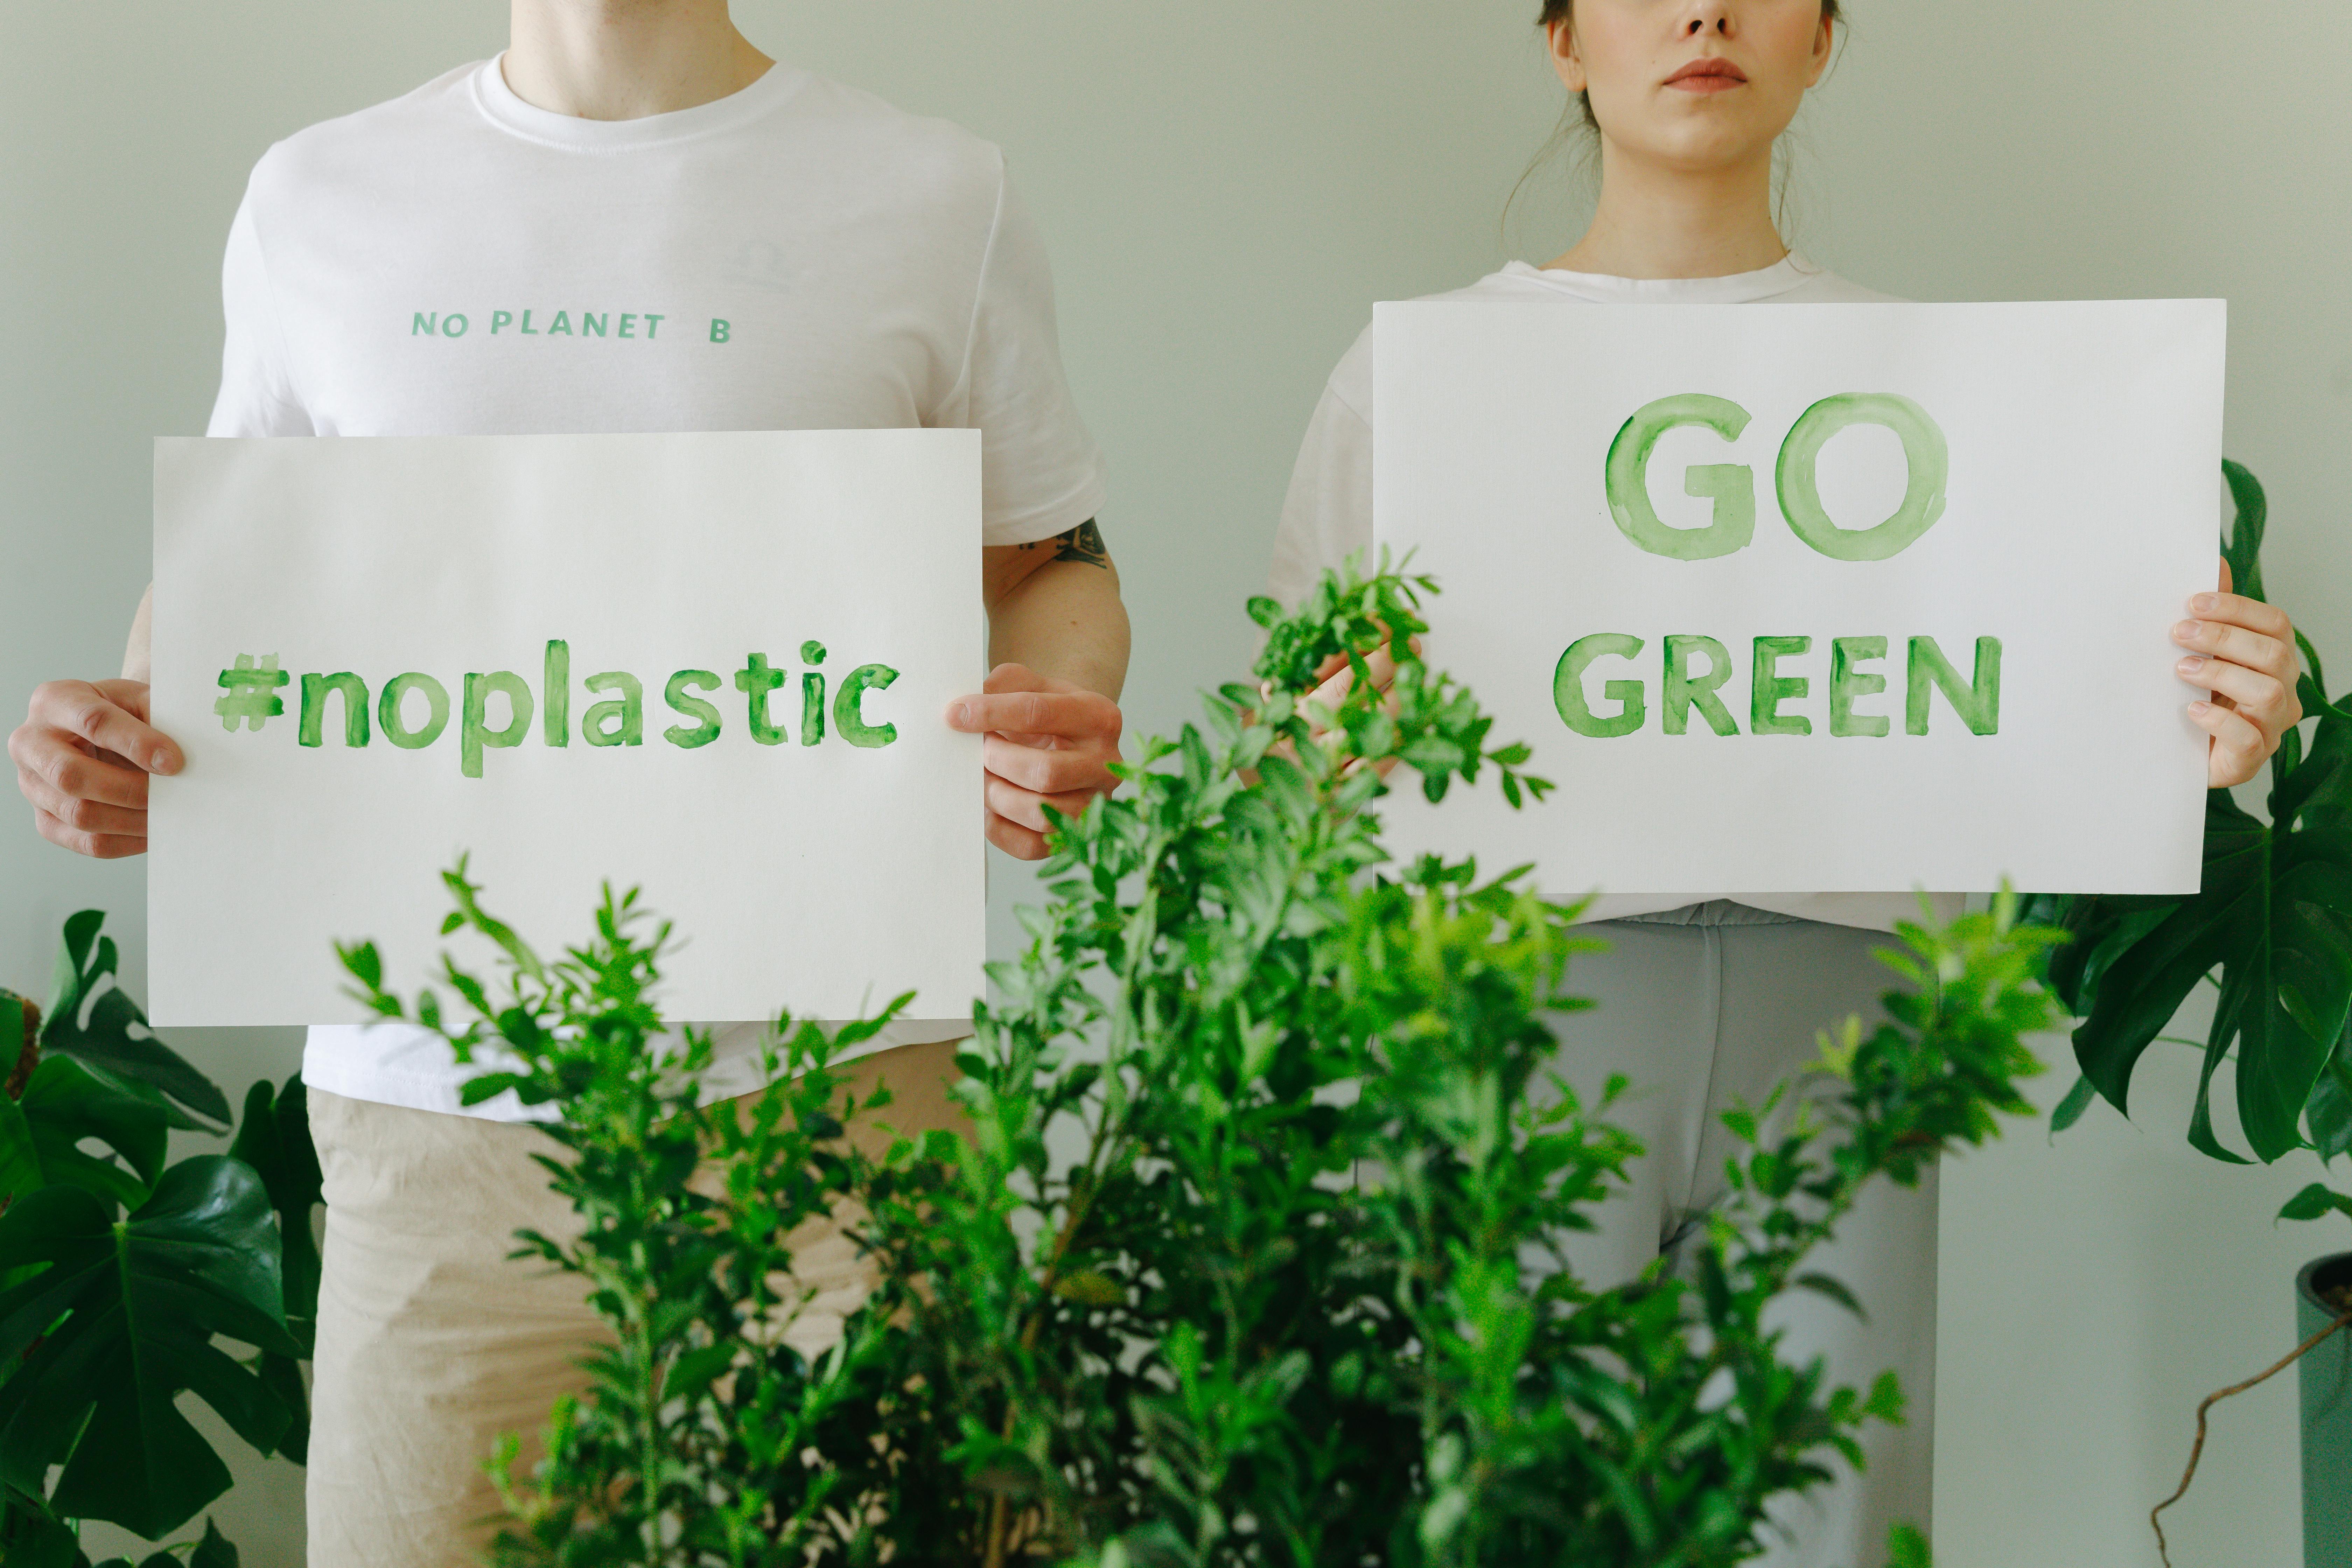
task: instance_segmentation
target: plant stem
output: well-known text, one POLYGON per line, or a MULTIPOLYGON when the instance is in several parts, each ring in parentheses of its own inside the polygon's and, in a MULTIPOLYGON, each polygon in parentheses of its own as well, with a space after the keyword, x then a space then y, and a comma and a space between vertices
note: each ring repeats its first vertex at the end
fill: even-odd
POLYGON ((2150 1510, 2150 1522, 2158 1539, 2160 1559, 2170 1568, 2168 1550, 2158 1515, 2184 1497, 2193 1480, 2206 1439, 2208 1412, 2218 1402, 2252 1389, 2303 1358, 2335 1333, 2352 1323, 2352 1310, 2347 1310, 2274 1364, 2254 1377, 2219 1391, 2206 1397, 2197 1408, 2195 1436, 2186 1469, 2176 1491, 2150 1510))

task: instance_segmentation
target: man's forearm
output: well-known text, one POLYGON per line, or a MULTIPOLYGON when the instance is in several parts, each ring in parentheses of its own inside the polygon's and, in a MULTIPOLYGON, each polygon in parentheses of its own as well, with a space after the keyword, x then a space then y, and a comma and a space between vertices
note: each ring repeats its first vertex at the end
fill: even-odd
POLYGON ((1066 680, 1116 700, 1122 689, 1129 655, 1129 623, 1120 596, 1118 573, 1106 557, 1100 560, 1058 559, 1045 563, 1004 592, 990 612, 990 658, 992 665, 1018 663, 1042 675, 1066 680))

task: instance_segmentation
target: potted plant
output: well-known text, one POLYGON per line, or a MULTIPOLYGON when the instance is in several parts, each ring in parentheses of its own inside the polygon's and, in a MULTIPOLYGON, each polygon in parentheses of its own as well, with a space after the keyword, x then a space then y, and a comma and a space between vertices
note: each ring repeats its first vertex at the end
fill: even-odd
MULTIPOLYGON (((1303 709, 1321 662, 1421 630, 1416 584, 1390 574, 1328 580, 1296 617, 1255 606, 1272 634, 1254 686, 1211 697, 1204 725, 1144 746, 1121 795, 1056 826, 1049 891, 961 1063, 970 1135, 937 1131, 872 1158, 841 1139, 849 1106, 821 1030, 783 1021, 772 1086, 745 1110, 698 1102, 709 1037, 664 1050, 655 994, 668 930, 609 893, 592 938, 549 959, 487 911, 463 865, 446 878, 459 926, 490 944, 492 978, 445 958, 442 994, 390 994, 373 944, 344 956, 373 1010, 442 1030, 464 1056, 495 1046, 505 1063, 467 1089, 558 1107, 553 1180, 585 1222, 578 1241, 526 1237, 531 1255, 578 1275, 614 1332, 583 1396, 557 1405, 536 1472, 499 1465, 511 1517, 493 1555, 500 1564, 1718 1564, 1751 1556, 1769 1499, 1818 1487, 1862 1426, 1901 1417, 1894 1380, 1841 1388, 1817 1363, 1789 1362, 1766 1314, 1786 1291, 1845 1292, 1804 1262, 1872 1180, 1914 1181, 1946 1148, 1988 1138, 2036 1064, 2020 1041, 2052 1017, 2034 975, 2052 933, 2016 926, 2012 900, 1943 931, 1907 930, 1887 1024, 1823 1033, 1816 1077, 1728 1120, 1743 1142, 1731 1201, 1680 1262, 1605 1287, 1560 1264, 1559 1237, 1589 1226, 1636 1149, 1596 1105, 1546 1082, 1570 961, 1587 942, 1517 873, 1485 880, 1470 864, 1385 865, 1376 808, 1393 763, 1435 798, 1493 770, 1514 800, 1543 793, 1468 693, 1404 653, 1388 705, 1363 681, 1334 713, 1303 709), (880 1284, 832 1352, 805 1362, 782 1331, 798 1308, 783 1235, 819 1212, 847 1219, 876 1261, 880 1284)), ((1925 1564, 1926 1543, 1906 1531, 1891 1545, 1898 1564, 1925 1564)))
MULTIPOLYGON (((2330 700, 2318 650, 2297 636, 2307 670, 2298 682, 2305 725, 2289 732, 2271 763, 2265 814, 2247 812, 2228 790, 2209 793, 2201 891, 2186 897, 2044 897, 2028 900, 2031 916, 2063 929, 2074 940, 2053 954, 2048 978, 2076 1024, 2072 1037, 2083 1077, 2053 1115, 2053 1128, 2072 1126, 2096 1096, 2127 1114, 2133 1072, 2199 984, 2210 981, 2218 994, 2187 1138, 2200 1152, 2234 1164, 2312 1154, 2326 1167, 2352 1151, 2352 696, 2330 700), (2247 1153, 2226 1147, 2213 1126, 2210 1091, 2221 1063, 2234 1062, 2236 1103, 2247 1153)), ((2307 1568, 2352 1568, 2352 1418, 2328 1372, 2344 1364, 2352 1253, 2335 1253, 2303 1271, 2296 1287, 2305 1331, 2305 1487, 2307 1568)), ((2236 517, 2222 547, 2238 593, 2264 597, 2260 555, 2268 510, 2261 484, 2241 465, 2224 464, 2236 517)), ((2352 1197, 2318 1180, 2284 1205, 2282 1218, 2307 1221, 2352 1215, 2352 1197)))
MULTIPOLYGON (((299 1362, 307 1358, 319 1277, 310 1224, 320 1184, 299 1079, 253 1085, 228 1152, 167 1160, 173 1130, 226 1133, 232 1114, 223 1091, 147 1029, 142 1013, 115 980, 118 955, 99 911, 85 910, 67 921, 49 1010, 0 991, 0 1039, 12 1064, 0 1101, 0 1562, 11 1568, 91 1568, 77 1528, 82 1521, 110 1521, 152 1542, 182 1529, 229 1488, 227 1466, 174 1405, 191 1391, 257 1451, 302 1460, 308 1410, 299 1362), (218 1346, 225 1340, 253 1351, 242 1363, 218 1346)), ((237 1552, 208 1521, 187 1568, 236 1568, 237 1552)), ((168 1552, 148 1557, 145 1568, 179 1568, 168 1552)))

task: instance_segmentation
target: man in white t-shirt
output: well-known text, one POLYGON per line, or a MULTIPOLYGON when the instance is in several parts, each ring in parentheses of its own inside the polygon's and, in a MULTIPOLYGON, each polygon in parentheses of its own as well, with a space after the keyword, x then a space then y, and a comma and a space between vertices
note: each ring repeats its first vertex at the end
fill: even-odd
MULTIPOLYGON (((1104 496, 1100 456, 1074 410, 1060 363, 1047 260, 992 145, 761 55, 732 26, 724 0, 512 0, 511 47, 385 104, 299 132, 257 164, 227 241, 224 376, 208 433, 234 437, 961 426, 983 433, 982 583, 994 670, 944 721, 983 735, 989 838, 1017 857, 1042 857, 1045 805, 1072 811, 1113 784, 1129 631, 1116 574, 1094 521, 1104 496)), ((414 1030, 316 1027, 303 1058, 330 1204, 310 1462, 310 1562, 320 1568, 471 1563, 497 1503, 480 1471, 498 1433, 536 1433, 594 1328, 575 1285, 506 1261, 514 1230, 568 1223, 530 1157, 546 1140, 495 1105, 459 1114, 457 1067, 440 1040, 414 1030)), ((43 836, 83 854, 112 858, 144 850, 147 775, 177 771, 180 751, 147 723, 147 605, 141 606, 121 680, 45 684, 9 747, 43 836)), ((897 1126, 947 1125, 953 1044, 969 1019, 904 1022, 854 1072, 891 1081, 897 1126)), ((796 1268, 821 1294, 801 1330, 816 1350, 863 1295, 861 1270, 845 1241, 831 1233, 799 1236, 796 1268)), ((756 1028, 722 1029, 721 1055, 749 1089, 756 1028)))

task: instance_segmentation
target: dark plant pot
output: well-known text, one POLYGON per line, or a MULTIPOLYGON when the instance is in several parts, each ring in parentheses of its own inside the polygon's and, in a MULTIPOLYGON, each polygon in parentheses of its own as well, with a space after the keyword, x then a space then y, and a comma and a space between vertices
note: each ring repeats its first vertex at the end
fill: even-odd
MULTIPOLYGON (((2304 1357, 2300 1363, 2305 1568, 2352 1568, 2352 1326, 2347 1326, 2304 1357)), ((2320 1331, 2340 1314, 2324 1303, 2321 1292, 2352 1288, 2352 1252, 2315 1260, 2297 1279, 2298 1342, 2320 1331)))

